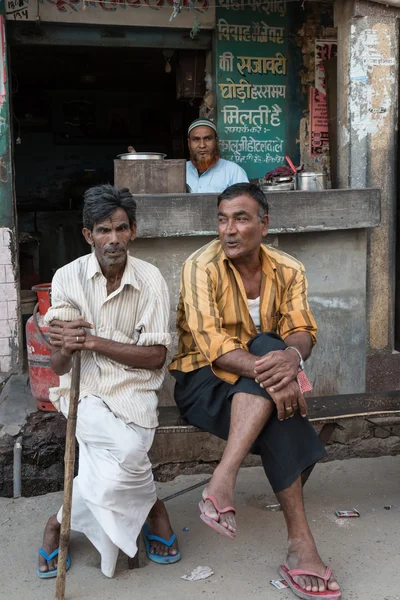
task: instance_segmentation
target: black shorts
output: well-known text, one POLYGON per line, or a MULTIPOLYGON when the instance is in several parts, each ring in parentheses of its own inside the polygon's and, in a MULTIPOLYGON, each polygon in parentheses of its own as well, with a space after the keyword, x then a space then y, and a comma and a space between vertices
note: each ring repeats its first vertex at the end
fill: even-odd
MULTIPOLYGON (((294 483, 305 469, 314 464, 326 455, 324 448, 311 424, 297 412, 293 418, 279 421, 275 410, 270 419, 254 443, 251 453, 260 454, 265 472, 275 493, 282 491, 294 483)), ((187 373, 175 370, 171 373, 175 379, 175 400, 182 416, 191 424, 222 439, 228 438, 230 424, 231 398, 235 393, 242 392, 266 397, 266 401, 272 401, 268 393, 256 383, 254 379, 241 377, 232 385, 215 376, 210 366, 206 367, 187 373)), ((251 353, 258 356, 287 347, 277 334, 271 332, 257 335, 248 342, 248 347, 251 353)))

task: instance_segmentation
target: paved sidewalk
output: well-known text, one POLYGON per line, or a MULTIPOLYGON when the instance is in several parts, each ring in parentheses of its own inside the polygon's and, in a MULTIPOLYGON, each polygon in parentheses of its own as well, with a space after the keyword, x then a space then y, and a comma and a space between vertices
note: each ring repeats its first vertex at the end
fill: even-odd
MULTIPOLYGON (((152 564, 138 571, 125 571, 125 561, 121 562, 114 580, 106 579, 99 570, 99 557, 89 542, 81 534, 72 534, 71 549, 72 566, 67 575, 67 600, 133 600, 137 599, 176 600, 215 598, 219 600, 247 599, 264 600, 288 600, 296 598, 289 590, 279 591, 270 586, 270 579, 277 578, 277 567, 285 557, 285 530, 282 513, 269 512, 264 507, 275 501, 261 468, 241 469, 236 494, 236 505, 239 530, 237 540, 233 542, 215 533, 199 520, 197 505, 200 489, 168 502, 167 506, 180 542, 183 559, 175 565, 161 566, 152 564), (196 582, 184 582, 180 577, 200 565, 213 567, 215 574, 209 580, 196 582)), ((305 489, 307 512, 322 556, 333 568, 342 588, 342 600, 400 600, 400 456, 331 462, 318 465, 305 489), (356 507, 362 515, 359 519, 336 519, 334 512, 338 509, 347 509, 356 507)), ((53 600, 55 596, 55 580, 40 581, 36 575, 36 553, 47 517, 58 509, 63 494, 57 493, 44 496, 16 500, 0 498, 0 564, 1 598, 9 600, 53 600)), ((180 476, 171 483, 158 485, 160 497, 166 496, 205 478, 198 476, 180 476)))

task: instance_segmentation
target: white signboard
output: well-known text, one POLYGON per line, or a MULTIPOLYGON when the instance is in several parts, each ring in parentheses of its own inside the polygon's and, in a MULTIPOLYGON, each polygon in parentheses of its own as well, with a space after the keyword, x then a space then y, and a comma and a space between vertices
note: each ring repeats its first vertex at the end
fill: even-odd
POLYGON ((215 24, 215 6, 212 0, 181 0, 181 11, 172 19, 174 11, 174 0, 5 0, 7 19, 19 22, 32 21, 109 25, 165 27, 197 29, 197 26, 203 29, 213 29, 215 24))

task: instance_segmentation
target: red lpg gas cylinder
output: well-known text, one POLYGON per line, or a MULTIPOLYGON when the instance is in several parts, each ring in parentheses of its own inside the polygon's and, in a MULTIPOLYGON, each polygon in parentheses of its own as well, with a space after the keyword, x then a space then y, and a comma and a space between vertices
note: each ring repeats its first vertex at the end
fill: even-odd
POLYGON ((44 316, 50 306, 50 296, 51 284, 41 284, 32 288, 32 290, 37 292, 39 301, 35 307, 33 316, 28 319, 26 326, 26 334, 30 384, 31 390, 33 395, 37 400, 39 409, 43 411, 52 411, 56 410, 49 398, 49 388, 59 386, 59 376, 54 373, 50 366, 51 346, 49 342, 49 327, 44 321, 44 316))

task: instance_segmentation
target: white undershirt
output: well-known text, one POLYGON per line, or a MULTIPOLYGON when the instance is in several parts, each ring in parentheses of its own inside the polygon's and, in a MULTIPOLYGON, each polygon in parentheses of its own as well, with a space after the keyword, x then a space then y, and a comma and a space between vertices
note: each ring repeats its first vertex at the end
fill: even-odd
POLYGON ((255 299, 247 299, 248 303, 249 311, 257 331, 257 333, 261 333, 260 320, 260 297, 259 297, 255 299))

